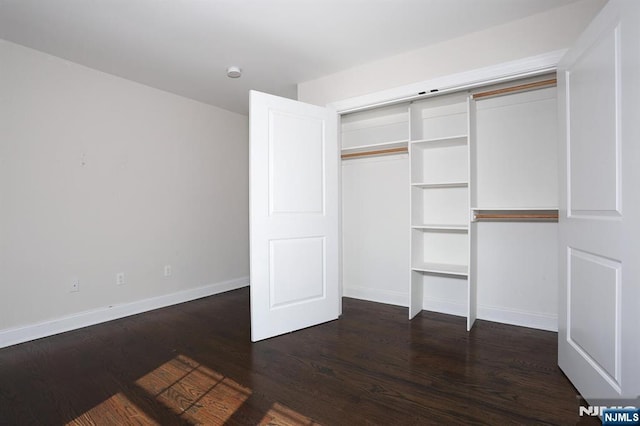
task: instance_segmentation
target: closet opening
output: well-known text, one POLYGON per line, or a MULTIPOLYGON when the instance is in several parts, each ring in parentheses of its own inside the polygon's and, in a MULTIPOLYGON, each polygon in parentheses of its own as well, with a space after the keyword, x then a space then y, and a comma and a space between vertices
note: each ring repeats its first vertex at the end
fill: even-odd
POLYGON ((467 328, 471 329, 476 318, 548 330, 557 330, 557 233, 558 195, 556 78, 555 72, 501 83, 433 93, 407 101, 346 113, 341 116, 342 198, 342 295, 408 307, 411 319, 423 309, 467 317, 467 328))

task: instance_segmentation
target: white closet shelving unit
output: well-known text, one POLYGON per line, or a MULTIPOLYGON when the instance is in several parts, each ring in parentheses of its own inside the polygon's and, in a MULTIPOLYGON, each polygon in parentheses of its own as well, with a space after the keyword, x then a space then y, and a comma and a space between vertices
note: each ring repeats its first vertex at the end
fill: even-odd
POLYGON ((410 106, 410 128, 411 242, 411 273, 409 295, 409 317, 412 318, 423 309, 424 292, 429 291, 430 285, 466 285, 469 272, 469 121, 467 94, 463 93, 414 102, 410 106))
POLYGON ((555 306, 556 288, 557 186, 555 86, 544 76, 476 89, 426 97, 422 99, 346 114, 341 117, 343 168, 343 279, 345 295, 383 302, 408 305, 410 319, 424 309, 443 309, 467 317, 467 329, 471 329, 477 317, 553 330, 553 313, 545 317, 548 306, 555 306), (398 282, 408 279, 408 296, 397 288, 398 282), (517 319, 532 308, 531 321, 517 319))

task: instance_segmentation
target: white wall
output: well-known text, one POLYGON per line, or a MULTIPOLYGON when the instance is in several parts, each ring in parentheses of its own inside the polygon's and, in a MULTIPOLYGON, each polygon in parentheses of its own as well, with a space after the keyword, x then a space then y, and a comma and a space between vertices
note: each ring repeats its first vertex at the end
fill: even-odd
POLYGON ((42 53, 0 40, 0 344, 3 331, 118 305, 129 304, 176 293, 196 295, 212 291, 210 285, 236 286, 248 284, 248 122, 247 117, 109 75, 42 53), (116 286, 116 272, 125 272, 126 285, 116 286), (80 292, 69 293, 73 279, 80 279, 80 292), (172 276, 163 277, 163 266, 172 265, 172 276))
POLYGON ((399 207, 409 204, 409 193, 408 189, 409 175, 408 155, 404 154, 385 157, 353 159, 342 161, 342 195, 343 257, 342 267, 343 279, 343 295, 350 297, 404 306, 408 305, 409 261, 409 229, 410 225, 408 211, 399 207))
POLYGON ((576 38, 606 1, 602 0, 582 0, 571 4, 506 24, 412 51, 356 67, 311 81, 303 82, 298 85, 298 98, 302 101, 319 105, 396 87, 483 67, 537 55, 568 47, 576 38))
POLYGON ((477 243, 477 269, 476 274, 477 290, 478 318, 557 331, 558 305, 558 223, 522 223, 479 222, 475 236, 477 243))

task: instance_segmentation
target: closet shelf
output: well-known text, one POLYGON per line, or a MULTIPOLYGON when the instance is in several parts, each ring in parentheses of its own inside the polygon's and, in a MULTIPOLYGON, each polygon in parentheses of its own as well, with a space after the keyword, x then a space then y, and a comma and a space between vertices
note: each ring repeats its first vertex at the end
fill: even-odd
POLYGON ((429 230, 438 231, 443 231, 464 232, 468 232, 468 225, 438 224, 426 224, 422 225, 418 225, 412 226, 412 229, 418 230, 431 231, 429 230))
POLYGON ((425 263, 415 264, 415 262, 412 266, 413 271, 429 273, 448 275, 462 277, 468 277, 468 265, 448 264, 439 263, 423 262, 425 263))
POLYGON ((426 139, 416 140, 411 140, 410 143, 414 146, 418 146, 422 148, 431 148, 449 146, 462 145, 466 145, 468 140, 468 135, 456 135, 448 137, 426 139))
POLYGON ((547 211, 558 212, 558 206, 546 206, 544 207, 472 207, 471 210, 474 211, 493 211, 497 212, 510 211, 518 212, 519 211, 525 211, 538 212, 543 211, 543 212, 547 211))
POLYGON ((412 183, 411 186, 421 188, 461 188, 468 187, 468 182, 451 182, 429 183, 412 183))
POLYGON ((402 140, 400 141, 396 141, 374 144, 364 145, 348 148, 341 149, 341 159, 347 159, 368 156, 373 156, 408 153, 408 140, 402 140))

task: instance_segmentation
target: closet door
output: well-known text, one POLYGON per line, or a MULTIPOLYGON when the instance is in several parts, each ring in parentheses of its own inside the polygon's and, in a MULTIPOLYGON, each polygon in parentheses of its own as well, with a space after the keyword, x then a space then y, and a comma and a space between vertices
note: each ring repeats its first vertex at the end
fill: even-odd
POLYGON ((250 91, 250 256, 252 342, 336 319, 340 312, 339 275, 338 182, 339 178, 337 132, 337 116, 334 111, 258 92, 250 91))
POLYGON ((561 142, 560 272, 559 366, 589 403, 596 406, 635 405, 640 394, 640 349, 638 327, 640 323, 640 192, 637 187, 640 180, 640 158, 638 120, 640 113, 640 2, 610 1, 563 60, 559 68, 559 101, 563 143, 561 142), (629 403, 623 398, 634 398, 635 403, 629 403))

